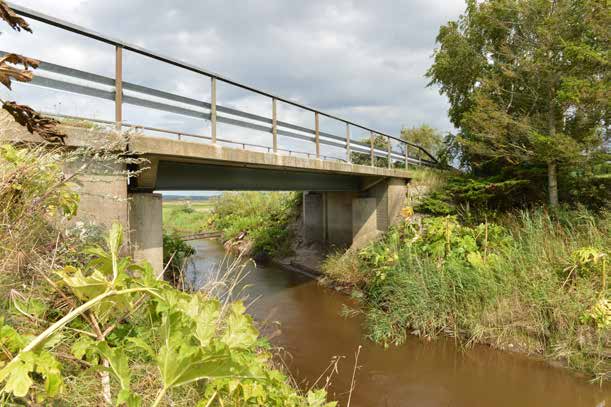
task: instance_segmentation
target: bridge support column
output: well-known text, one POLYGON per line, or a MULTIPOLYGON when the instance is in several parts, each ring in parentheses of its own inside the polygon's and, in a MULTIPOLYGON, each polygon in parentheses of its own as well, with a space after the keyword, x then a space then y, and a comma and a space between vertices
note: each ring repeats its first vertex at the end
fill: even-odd
POLYGON ((326 234, 324 239, 326 243, 338 247, 349 247, 353 239, 353 199, 357 194, 348 192, 324 192, 325 216, 326 234))
POLYGON ((130 202, 129 208, 130 236, 130 242, 132 250, 132 256, 137 261, 147 260, 152 266, 156 273, 160 273, 163 268, 163 243, 162 220, 162 198, 161 194, 133 192, 129 194, 130 202))
POLYGON ((377 203, 375 197, 361 197, 352 199, 352 225, 352 238, 351 247, 355 248, 359 248, 366 245, 369 242, 377 237, 380 232, 378 229, 377 216, 377 203))
POLYGON ((304 192, 303 197, 303 211, 302 215, 304 231, 304 239, 307 244, 324 242, 326 233, 325 228, 325 216, 324 193, 314 192, 304 192))
POLYGON ((331 245, 342 248, 347 247, 359 247, 374 239, 381 233, 385 232, 398 220, 400 212, 405 203, 407 190, 405 180, 391 178, 378 181, 368 189, 360 193, 348 192, 304 192, 303 207, 304 237, 307 244, 316 242, 331 245))

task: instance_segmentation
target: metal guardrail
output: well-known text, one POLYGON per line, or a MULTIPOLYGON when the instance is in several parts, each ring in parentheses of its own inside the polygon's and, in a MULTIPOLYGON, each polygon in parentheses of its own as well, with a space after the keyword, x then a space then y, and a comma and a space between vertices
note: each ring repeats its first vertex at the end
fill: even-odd
MULTIPOLYGON (((290 138, 315 143, 316 158, 344 160, 321 155, 320 148, 324 145, 346 149, 346 162, 352 162, 352 153, 369 156, 372 167, 376 165, 377 157, 385 159, 389 169, 396 163, 404 163, 406 169, 409 164, 436 166, 438 162, 430 153, 420 146, 353 122, 230 79, 203 69, 103 35, 87 29, 8 2, 9 7, 22 16, 114 46, 115 50, 115 78, 108 77, 43 61, 30 84, 47 88, 114 101, 115 105, 115 121, 111 122, 83 117, 62 116, 106 124, 114 124, 117 129, 128 128, 137 128, 177 135, 179 139, 184 136, 208 139, 211 143, 224 142, 253 147, 266 148, 274 153, 283 152, 315 155, 278 148, 278 135, 290 138), (211 78, 211 101, 207 102, 128 82, 123 81, 123 49, 211 78), (123 122, 123 103, 195 118, 209 120, 211 125, 210 136, 190 134, 127 123, 123 122), (272 99, 271 118, 217 104, 217 80, 272 99), (217 122, 273 134, 271 147, 217 138, 217 122), (277 101, 314 113, 315 129, 277 120, 277 101), (320 130, 320 116, 331 118, 345 124, 346 132, 343 137, 320 130), (370 132, 369 143, 351 140, 350 134, 351 126, 370 132), (374 146, 378 137, 385 139, 385 149, 374 146), (393 141, 398 142, 402 149, 396 151, 392 145, 393 141), (420 151, 417 158, 410 155, 410 149, 420 151), (421 156, 429 157, 422 160, 421 156)), ((0 55, 7 54, 0 50, 0 55)))

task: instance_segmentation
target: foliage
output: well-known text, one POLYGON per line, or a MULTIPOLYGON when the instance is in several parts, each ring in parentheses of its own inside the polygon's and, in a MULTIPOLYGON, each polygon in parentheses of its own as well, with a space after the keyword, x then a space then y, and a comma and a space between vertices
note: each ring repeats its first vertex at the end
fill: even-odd
POLYGON ((364 286, 368 277, 360 263, 358 253, 356 250, 352 249, 344 252, 337 252, 329 254, 322 263, 322 271, 325 276, 332 281, 342 284, 347 284, 358 288, 364 286))
MULTIPOLYGON (((32 149, 20 148, 8 144, 0 146, 0 265, 5 272, 11 271, 20 272, 25 258, 37 254, 33 251, 38 240, 51 239, 50 225, 60 217, 71 217, 76 214, 79 197, 73 190, 70 178, 65 176, 59 162, 70 162, 73 158, 70 154, 62 155, 57 151, 52 149, 36 148, 32 149)), ((46 247, 41 252, 49 251, 46 247)))
POLYGON ((15 14, 15 12, 10 8, 9 8, 3 0, 0 0, 0 18, 8 23, 12 29, 18 31, 22 30, 22 29, 31 33, 32 32, 30 28, 28 23, 22 18, 15 14))
POLYGON ((173 285, 178 288, 186 260, 195 253, 195 250, 186 242, 177 235, 164 233, 163 238, 163 262, 166 266, 166 270, 163 277, 173 285))
POLYGON ((435 62, 427 74, 433 84, 440 85, 440 92, 448 96, 450 104, 449 114, 453 123, 460 131, 456 138, 463 163, 470 168, 488 175, 498 175, 502 169, 523 166, 547 166, 549 203, 557 205, 557 166, 581 166, 592 158, 603 148, 608 136, 608 70, 609 18, 606 2, 598 0, 527 1, 509 0, 489 0, 481 2, 469 0, 465 14, 441 27, 437 39, 439 46, 434 55, 435 62))
POLYGON ((85 266, 66 266, 56 272, 54 286, 75 303, 75 308, 54 321, 49 321, 49 327, 41 332, 28 332, 28 338, 4 322, 0 328, 4 352, 1 356, 0 382, 5 382, 1 392, 5 401, 17 401, 29 394, 39 400, 57 397, 62 391, 61 354, 55 352, 58 342, 70 347, 75 359, 86 358, 86 369, 99 369, 104 365, 118 384, 115 405, 139 406, 143 398, 133 392, 131 366, 136 359, 144 360, 158 369, 160 387, 152 406, 160 405, 173 389, 194 383, 202 383, 202 405, 225 405, 306 406, 334 406, 325 402, 310 403, 316 393, 301 396, 292 389, 280 372, 269 367, 270 355, 241 302, 236 302, 226 306, 217 299, 208 297, 204 293, 189 294, 176 290, 164 281, 158 280, 147 263, 137 264, 118 254, 122 243, 122 228, 115 224, 110 231, 104 248, 98 246, 86 250, 92 257, 85 266), (78 328, 70 340, 64 337, 66 330, 78 328), (148 331, 146 341, 141 335, 148 331))
POLYGON ((296 217, 296 209, 300 203, 301 195, 296 193, 264 192, 242 192, 240 193, 225 193, 215 202, 212 217, 214 225, 222 232, 225 240, 247 237, 253 244, 252 251, 254 255, 268 255, 273 256, 288 251, 291 231, 288 224, 296 217))
MULTIPOLYGON (((362 153, 353 151, 351 154, 351 160, 353 164, 372 166, 371 156, 370 153, 362 153)), ((379 135, 375 135, 373 144, 375 149, 380 150, 386 152, 388 149, 388 140, 386 137, 379 135)), ((388 159, 385 157, 374 156, 374 167, 388 167, 388 159)), ((368 147, 370 147, 370 139, 367 142, 368 147)))
POLYGON ((175 204, 174 202, 164 203, 163 210, 163 227, 166 232, 184 235, 202 232, 211 229, 210 214, 211 207, 206 204, 180 203, 175 204))
MULTIPOLYGON (((404 128, 401 131, 401 138, 406 141, 419 145, 436 157, 441 153, 444 145, 442 137, 438 130, 429 126, 429 125, 424 124, 418 127, 404 128)), ((424 159, 429 160, 430 158, 417 149, 412 149, 414 156, 420 159, 424 159)))
MULTIPOLYGON (((423 218, 421 223, 404 222, 396 226, 381 239, 363 248, 354 260, 354 253, 347 253, 347 261, 357 269, 348 275, 359 275, 358 286, 363 292, 363 305, 370 338, 383 344, 401 343, 409 332, 429 338, 442 334, 453 336, 467 345, 478 342, 543 355, 551 359, 564 359, 573 367, 603 378, 607 371, 605 347, 609 339, 609 306, 605 263, 610 245, 610 222, 606 214, 597 220, 588 212, 559 212, 553 217, 542 211, 500 215, 497 223, 487 222, 470 226, 460 223, 455 216, 423 218)), ((340 259, 334 259, 332 264, 342 263, 340 259)), ((329 277, 343 281, 331 273, 329 277)))
POLYGON ((509 210, 526 203, 521 201, 530 183, 526 180, 504 180, 500 177, 487 177, 449 176, 443 186, 422 199, 416 210, 423 213, 438 215, 455 214, 460 211, 466 218, 475 217, 480 218, 494 211, 500 211, 509 210))

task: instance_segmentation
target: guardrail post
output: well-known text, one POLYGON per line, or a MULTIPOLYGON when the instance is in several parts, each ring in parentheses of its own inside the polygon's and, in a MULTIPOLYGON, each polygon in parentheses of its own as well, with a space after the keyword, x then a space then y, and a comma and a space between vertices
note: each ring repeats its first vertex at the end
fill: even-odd
POLYGON ((217 126, 216 93, 216 78, 212 77, 211 80, 211 135, 212 143, 216 145, 217 137, 217 126))
POLYGON ((347 159, 348 163, 352 163, 351 151, 350 140, 350 124, 348 123, 346 123, 346 141, 347 159))
POLYGON ((405 144, 405 167, 406 171, 408 169, 409 161, 409 156, 408 151, 409 145, 407 144, 405 144))
POLYGON ((391 155, 392 145, 391 139, 392 138, 388 137, 387 155, 388 163, 388 168, 392 168, 392 153, 391 155))
POLYGON ((371 132, 370 135, 370 150, 371 166, 374 167, 375 167, 375 162, 374 145, 375 137, 373 132, 371 132))
POLYGON ((276 98, 272 98, 272 123, 273 145, 273 150, 275 154, 277 151, 277 102, 276 98))
POLYGON ((315 111, 315 134, 316 152, 316 156, 318 160, 320 157, 320 141, 319 120, 319 113, 315 111))
POLYGON ((115 124, 117 130, 121 130, 122 126, 122 85, 122 46, 116 46, 115 71, 115 124))

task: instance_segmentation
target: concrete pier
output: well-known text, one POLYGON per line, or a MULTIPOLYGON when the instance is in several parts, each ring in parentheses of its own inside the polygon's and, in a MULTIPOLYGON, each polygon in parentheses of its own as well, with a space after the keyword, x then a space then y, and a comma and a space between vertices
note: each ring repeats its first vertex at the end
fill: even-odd
POLYGON ((162 198, 161 194, 149 193, 129 193, 130 202, 129 209, 130 239, 130 243, 132 250, 132 256, 137 261, 147 260, 153 267, 156 273, 160 273, 163 268, 163 243, 162 220, 162 198))

